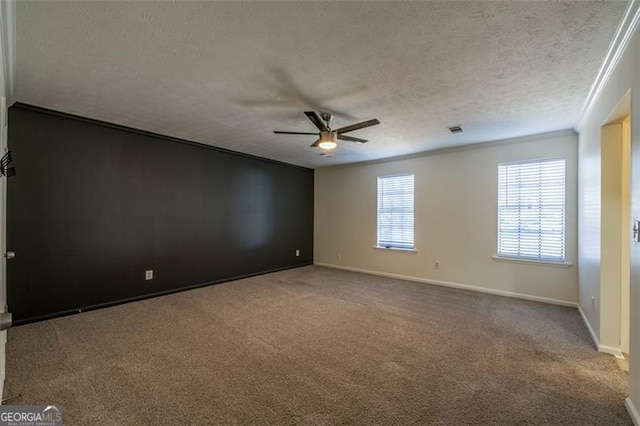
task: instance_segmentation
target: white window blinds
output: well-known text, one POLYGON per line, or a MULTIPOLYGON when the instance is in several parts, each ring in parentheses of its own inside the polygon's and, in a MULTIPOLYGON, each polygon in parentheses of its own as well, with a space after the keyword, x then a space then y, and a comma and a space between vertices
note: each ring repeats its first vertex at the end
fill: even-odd
POLYGON ((498 173, 498 256, 562 262, 565 258, 565 159, 547 159, 515 163, 499 164, 498 173))
POLYGON ((378 218, 377 243, 379 247, 409 249, 414 249, 414 175, 402 175, 378 177, 378 203, 377 207, 378 218))

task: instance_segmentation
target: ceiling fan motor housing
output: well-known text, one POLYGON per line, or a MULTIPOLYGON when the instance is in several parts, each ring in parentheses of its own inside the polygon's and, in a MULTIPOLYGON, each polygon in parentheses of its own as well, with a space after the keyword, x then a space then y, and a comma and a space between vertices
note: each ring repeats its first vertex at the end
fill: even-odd
POLYGON ((324 130, 320 132, 320 139, 323 141, 331 141, 335 142, 336 141, 337 133, 336 131, 324 131, 324 130))

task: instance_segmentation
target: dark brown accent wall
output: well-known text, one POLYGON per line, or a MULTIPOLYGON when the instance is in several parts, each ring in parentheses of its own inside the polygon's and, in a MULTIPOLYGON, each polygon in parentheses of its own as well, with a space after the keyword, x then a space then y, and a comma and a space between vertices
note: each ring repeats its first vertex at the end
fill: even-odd
POLYGON ((9 147, 13 152, 17 175, 8 179, 7 208, 7 249, 16 252, 16 258, 7 262, 7 295, 9 308, 18 324, 262 273, 310 264, 313 260, 313 170, 59 113, 16 103, 9 111, 9 147), (154 270, 154 280, 145 281, 144 270, 154 270))

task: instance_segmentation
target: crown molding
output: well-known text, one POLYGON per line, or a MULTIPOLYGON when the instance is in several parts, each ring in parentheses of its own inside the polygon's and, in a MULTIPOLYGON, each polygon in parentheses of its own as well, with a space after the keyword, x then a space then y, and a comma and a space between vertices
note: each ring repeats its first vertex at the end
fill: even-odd
POLYGON ((581 112, 580 117, 575 127, 576 131, 581 128, 583 122, 599 98, 603 90, 620 59, 624 53, 637 27, 640 20, 640 0, 631 0, 628 5, 622 20, 617 29, 613 39, 610 44, 602 65, 586 99, 581 112))
POLYGON ((211 145, 170 136, 130 127, 63 112, 18 102, 14 102, 11 108, 15 110, 24 110, 42 114, 46 114, 63 118, 91 124, 110 128, 126 132, 134 133, 172 142, 184 144, 234 155, 261 161, 304 170, 313 171, 311 168, 263 157, 232 150, 211 145))
POLYGON ((475 142, 465 144, 423 151, 403 155, 349 163, 314 167, 315 170, 322 169, 330 169, 347 168, 399 161, 458 152, 463 152, 471 150, 485 149, 490 148, 547 139, 564 137, 569 136, 575 136, 577 141, 577 132, 573 129, 565 129, 561 130, 509 138, 496 140, 475 142))

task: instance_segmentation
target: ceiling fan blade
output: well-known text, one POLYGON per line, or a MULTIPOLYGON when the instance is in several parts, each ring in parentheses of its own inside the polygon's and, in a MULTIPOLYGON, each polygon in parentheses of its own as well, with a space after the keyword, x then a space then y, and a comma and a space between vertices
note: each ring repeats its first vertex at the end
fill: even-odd
POLYGON ((327 126, 324 123, 319 115, 314 111, 304 111, 305 115, 310 119, 319 130, 324 131, 328 130, 327 126))
POLYGON ((369 141, 367 140, 353 137, 349 136, 343 135, 338 134, 337 137, 338 139, 348 141, 360 143, 365 143, 369 141))
POLYGON ((363 128, 375 125, 380 124, 379 120, 375 119, 371 119, 373 120, 370 120, 355 124, 344 127, 336 130, 338 134, 349 132, 363 128))
POLYGON ((318 147, 321 141, 321 138, 319 138, 311 145, 309 146, 311 147, 318 147))
POLYGON ((283 131, 279 131, 275 130, 274 133, 279 134, 287 134, 306 135, 316 135, 319 133, 303 132, 297 132, 283 131))

